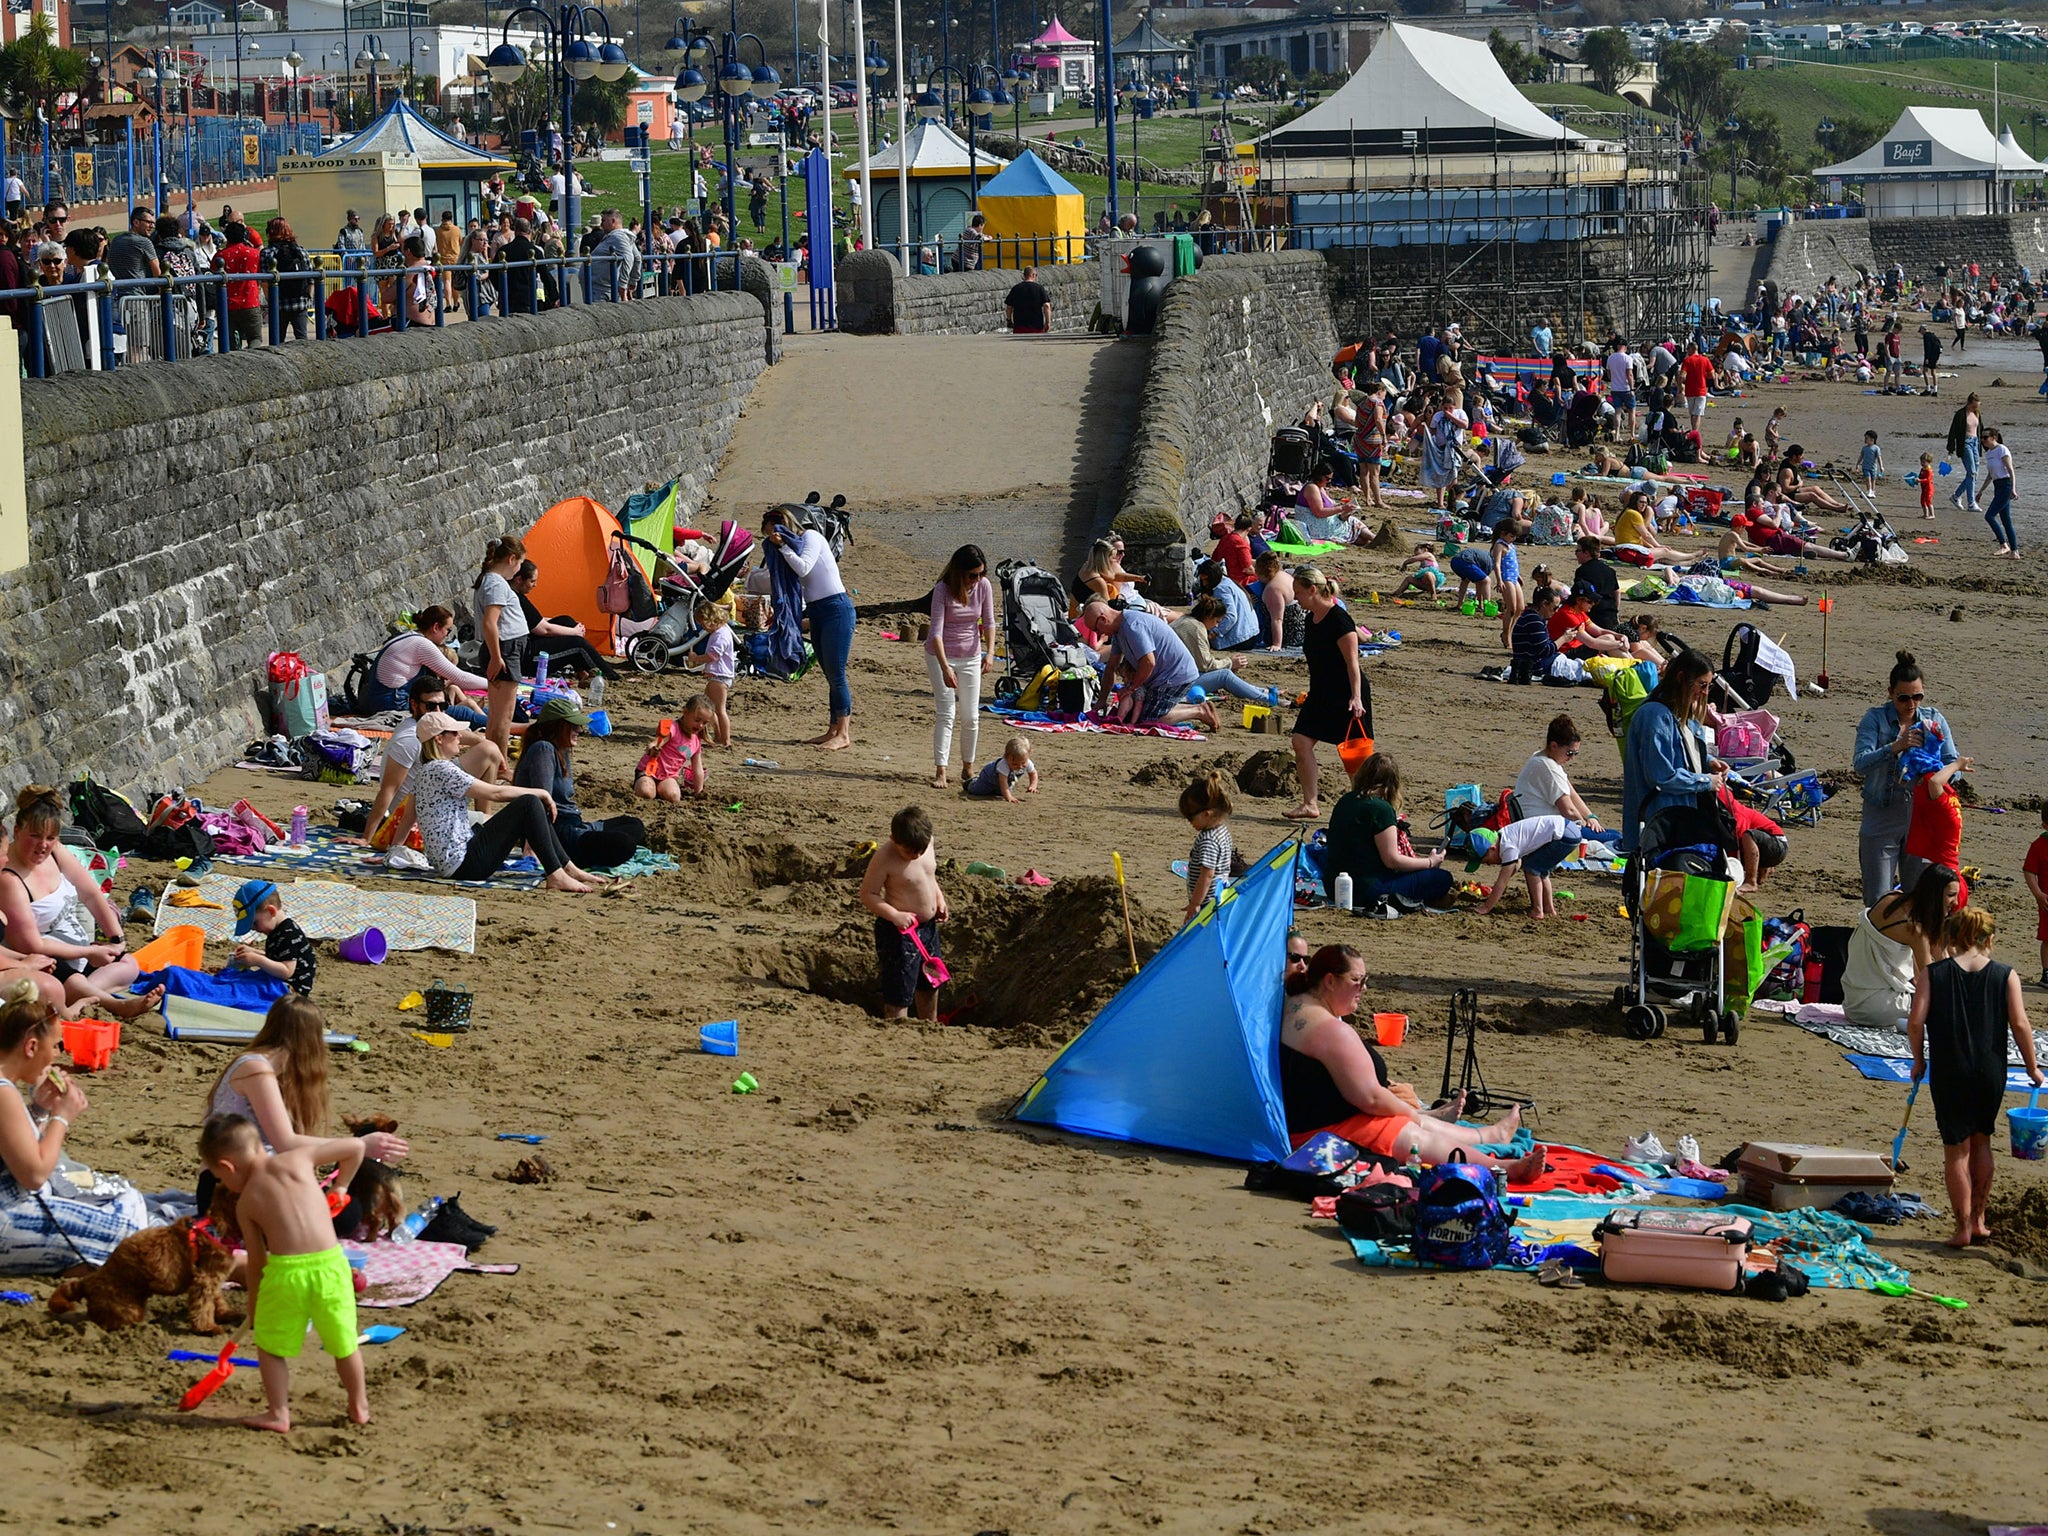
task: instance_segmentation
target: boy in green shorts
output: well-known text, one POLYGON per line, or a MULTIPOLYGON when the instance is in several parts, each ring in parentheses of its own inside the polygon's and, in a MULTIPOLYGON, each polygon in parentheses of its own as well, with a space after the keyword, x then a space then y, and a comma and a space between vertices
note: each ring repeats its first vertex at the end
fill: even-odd
POLYGON ((323 1348, 335 1359, 353 1423, 369 1423, 365 1373, 358 1349, 355 1299, 349 1266, 335 1238, 332 1213, 315 1174, 319 1164, 340 1164, 335 1185, 345 1188, 362 1163, 363 1141, 351 1138, 306 1142, 286 1153, 267 1153, 254 1124, 240 1115, 213 1115, 203 1126, 198 1149, 204 1166, 238 1198, 238 1219, 247 1249, 247 1288, 268 1411, 242 1420, 247 1427, 289 1432, 289 1362, 300 1354, 309 1323, 316 1329, 323 1348))

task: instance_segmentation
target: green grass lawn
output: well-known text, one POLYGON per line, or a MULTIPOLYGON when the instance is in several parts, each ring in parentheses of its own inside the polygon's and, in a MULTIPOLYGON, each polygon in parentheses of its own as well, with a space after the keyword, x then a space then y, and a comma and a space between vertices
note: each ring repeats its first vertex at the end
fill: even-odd
MULTIPOLYGON (((1813 132, 1824 117, 1869 119, 1888 128, 1905 106, 1979 107, 1988 124, 1992 108, 1992 63, 1973 59, 1942 59, 1849 65, 1811 64, 1741 72, 1736 75, 1744 106, 1767 108, 1779 115, 1786 149, 1795 160, 1809 164, 1823 163, 1813 132)), ((2048 114, 2048 63, 2004 64, 1997 67, 2001 121, 2012 126, 2023 147, 2033 150, 2040 131, 2029 119, 2048 114)))

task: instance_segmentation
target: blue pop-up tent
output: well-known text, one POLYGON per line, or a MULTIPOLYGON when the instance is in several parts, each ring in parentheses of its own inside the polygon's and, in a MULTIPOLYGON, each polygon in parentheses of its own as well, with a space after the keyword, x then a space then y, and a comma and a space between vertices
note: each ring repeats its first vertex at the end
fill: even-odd
POLYGON ((1264 854, 1240 881, 1199 912, 1055 1059, 1020 1102, 1015 1118, 1079 1133, 1249 1161, 1283 1159, 1290 1150, 1278 1079, 1278 1039, 1287 934, 1292 920, 1297 842, 1290 840, 1264 854))

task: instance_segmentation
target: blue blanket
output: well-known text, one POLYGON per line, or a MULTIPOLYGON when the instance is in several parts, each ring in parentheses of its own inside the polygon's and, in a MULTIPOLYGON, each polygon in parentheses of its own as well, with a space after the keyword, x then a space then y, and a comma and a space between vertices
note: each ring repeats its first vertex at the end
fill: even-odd
MULTIPOLYGON (((1909 1058, 1880 1056, 1845 1052, 1844 1057, 1864 1078, 1904 1085, 1911 1082, 1911 1063, 1909 1058)), ((2006 1092, 2031 1093, 2034 1085, 2022 1067, 2008 1067, 2006 1092)))
POLYGON ((131 990, 140 995, 161 984, 170 995, 261 1014, 288 992, 289 986, 283 979, 253 968, 231 968, 216 974, 172 965, 160 971, 139 975, 131 990))

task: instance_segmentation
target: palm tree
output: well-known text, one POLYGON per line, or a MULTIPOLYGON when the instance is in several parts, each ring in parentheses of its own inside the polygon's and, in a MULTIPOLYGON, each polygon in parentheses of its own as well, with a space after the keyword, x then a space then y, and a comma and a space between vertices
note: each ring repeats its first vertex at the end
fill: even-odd
POLYGON ((27 33, 0 48, 0 92, 18 118, 38 117, 54 125, 59 98, 81 91, 88 67, 81 54, 57 46, 50 16, 39 8, 33 13, 27 33))

